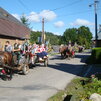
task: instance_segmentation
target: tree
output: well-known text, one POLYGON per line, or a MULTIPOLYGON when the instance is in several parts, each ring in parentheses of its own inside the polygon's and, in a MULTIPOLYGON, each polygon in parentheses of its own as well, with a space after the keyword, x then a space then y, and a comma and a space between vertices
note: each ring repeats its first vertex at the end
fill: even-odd
POLYGON ((30 25, 29 21, 24 14, 20 17, 21 22, 26 26, 29 28, 30 25))
POLYGON ((89 28, 84 26, 79 27, 78 29, 76 28, 72 28, 66 29, 62 37, 63 43, 67 44, 70 40, 72 43, 76 43, 75 42, 79 44, 79 45, 86 46, 84 47, 89 48, 91 44, 92 34, 93 33, 91 33, 89 28))
MULTIPOLYGON (((48 42, 52 45, 56 45, 60 44, 60 42, 61 36, 55 35, 53 33, 49 32, 45 32, 46 37, 46 41, 50 41, 48 42)), ((37 44, 38 40, 38 37, 41 37, 42 32, 40 31, 41 32, 37 31, 38 32, 31 31, 30 40, 31 43, 33 44, 35 41, 37 44)))
POLYGON ((82 26, 78 28, 78 35, 77 42, 81 45, 85 45, 87 49, 88 48, 89 48, 91 44, 92 34, 93 33, 91 33, 89 28, 84 26, 82 26))
POLYGON ((48 41, 49 39, 50 44, 54 45, 58 45, 59 44, 59 40, 58 35, 55 35, 51 32, 46 32, 46 41, 48 41))
POLYGON ((41 37, 41 33, 43 32, 37 31, 38 32, 31 31, 30 40, 30 41, 33 45, 33 43, 38 43, 38 37, 41 37))
POLYGON ((77 29, 75 28, 68 28, 70 29, 66 29, 63 35, 63 38, 66 44, 70 41, 74 43, 76 42, 77 38, 77 29))

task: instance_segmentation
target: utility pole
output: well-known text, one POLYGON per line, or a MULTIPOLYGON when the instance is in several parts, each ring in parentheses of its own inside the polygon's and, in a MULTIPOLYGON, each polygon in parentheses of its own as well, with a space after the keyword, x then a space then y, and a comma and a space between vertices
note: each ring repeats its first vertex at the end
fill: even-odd
POLYGON ((94 6, 95 18, 95 36, 96 48, 98 44, 97 43, 98 39, 97 30, 97 6, 99 2, 98 0, 94 0, 94 3, 90 5, 88 6, 92 7, 92 5, 94 6))
POLYGON ((42 20, 42 44, 46 43, 45 42, 44 35, 45 37, 44 26, 44 17, 42 20))

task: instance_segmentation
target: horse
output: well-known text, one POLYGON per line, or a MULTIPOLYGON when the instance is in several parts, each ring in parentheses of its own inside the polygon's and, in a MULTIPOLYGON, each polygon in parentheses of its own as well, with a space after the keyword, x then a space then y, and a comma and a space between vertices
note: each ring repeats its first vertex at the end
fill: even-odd
POLYGON ((13 65, 12 61, 13 59, 13 55, 12 54, 8 52, 0 51, 0 66, 2 69, 2 74, 6 75, 5 76, 5 79, 9 78, 7 79, 10 80, 12 79, 13 69, 12 70, 13 65), (9 73, 10 76, 8 76, 9 73))
POLYGON ((66 50, 66 55, 68 58, 69 59, 74 57, 75 56, 75 52, 73 48, 74 47, 67 47, 66 50))
POLYGON ((72 47, 70 48, 67 46, 60 46, 59 51, 60 52, 62 57, 64 58, 68 57, 66 58, 70 59, 70 57, 74 57, 75 53, 76 52, 74 52, 72 47))
POLYGON ((67 47, 63 45, 61 45, 59 49, 59 51, 61 55, 61 57, 65 58, 66 56, 66 51, 67 47))

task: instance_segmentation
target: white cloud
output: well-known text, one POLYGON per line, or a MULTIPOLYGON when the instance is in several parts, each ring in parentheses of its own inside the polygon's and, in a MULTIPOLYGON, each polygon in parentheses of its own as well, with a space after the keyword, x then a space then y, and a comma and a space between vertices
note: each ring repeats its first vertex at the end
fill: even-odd
POLYGON ((70 24, 70 25, 77 26, 86 25, 84 26, 93 25, 95 24, 87 20, 83 19, 75 19, 77 20, 71 23, 70 24))
MULTIPOLYGON (((40 22, 42 19, 43 17, 45 20, 46 21, 51 21, 56 18, 57 14, 56 16, 55 12, 48 10, 44 10, 38 13, 34 12, 29 12, 31 13, 25 16, 29 19, 30 22, 40 22)), ((20 20, 20 15, 16 14, 12 14, 13 16, 20 20)))
POLYGON ((58 32, 52 32, 56 35, 62 35, 58 32))
POLYGON ((20 20, 20 15, 16 14, 12 14, 12 16, 13 16, 19 20, 20 20))
POLYGON ((62 21, 57 21, 59 22, 55 22, 54 25, 55 27, 59 28, 64 26, 64 22, 62 21))
POLYGON ((40 22, 40 19, 39 14, 36 13, 36 12, 32 12, 26 17, 28 18, 30 22, 40 22))
POLYGON ((50 21, 56 18, 57 14, 56 16, 55 12, 48 10, 44 10, 42 11, 41 11, 39 15, 41 16, 39 17, 45 18, 46 21, 50 21))
POLYGON ((32 32, 33 31, 37 32, 38 30, 32 28, 32 32))

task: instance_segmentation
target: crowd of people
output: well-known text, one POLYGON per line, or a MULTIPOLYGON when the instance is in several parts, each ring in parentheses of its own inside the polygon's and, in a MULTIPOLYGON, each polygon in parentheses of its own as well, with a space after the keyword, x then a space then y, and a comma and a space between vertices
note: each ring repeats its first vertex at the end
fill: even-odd
POLYGON ((10 41, 6 41, 4 48, 4 51, 7 52, 11 53, 13 56, 16 55, 18 60, 18 64, 21 56, 22 55, 26 54, 26 52, 29 52, 31 57, 31 61, 33 62, 33 58, 36 54, 37 56, 40 61, 44 58, 47 58, 48 54, 47 53, 47 49, 45 45, 43 44, 35 44, 37 43, 32 44, 32 45, 27 42, 27 40, 25 40, 23 44, 19 44, 21 43, 17 40, 16 40, 14 45, 11 45, 10 41))

